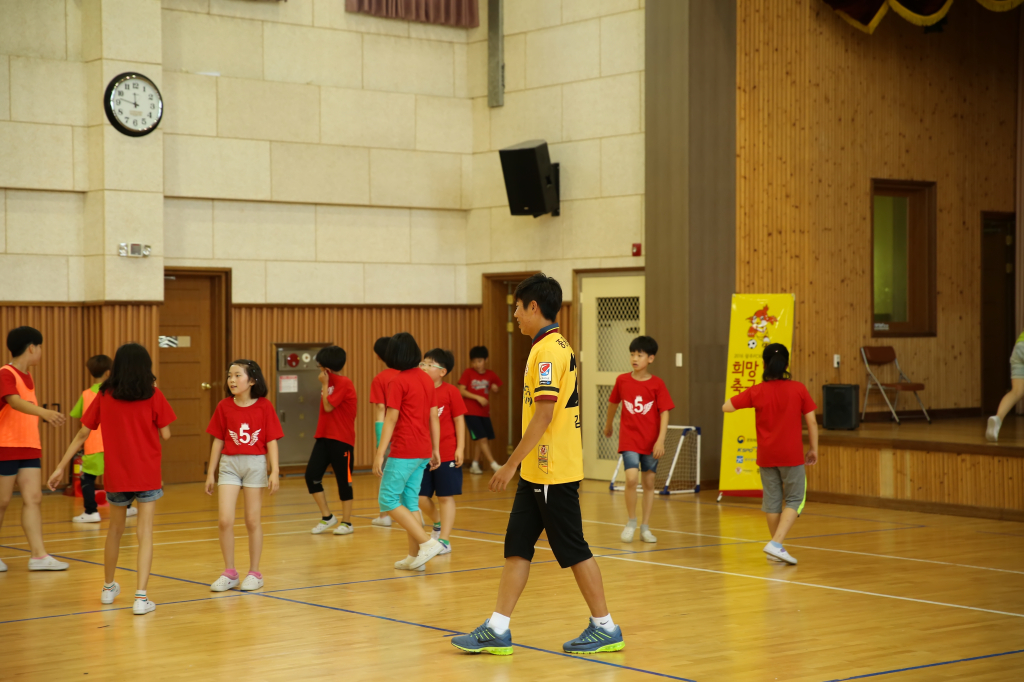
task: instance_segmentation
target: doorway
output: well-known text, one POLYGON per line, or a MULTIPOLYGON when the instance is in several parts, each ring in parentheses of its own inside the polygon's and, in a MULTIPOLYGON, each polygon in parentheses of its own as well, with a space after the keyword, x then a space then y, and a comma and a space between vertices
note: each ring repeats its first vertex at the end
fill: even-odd
POLYGON ((584 474, 587 479, 611 480, 619 458, 618 447, 619 415, 615 419, 612 437, 605 438, 603 432, 609 398, 617 375, 631 371, 628 347, 634 337, 645 334, 645 278, 642 273, 616 276, 598 275, 580 276, 578 280, 581 324, 581 347, 578 354, 581 372, 584 474))
POLYGON ((160 386, 178 418, 172 426, 173 437, 163 444, 163 476, 165 483, 197 482, 205 480, 211 441, 206 429, 217 403, 224 397, 226 369, 228 358, 230 281, 229 271, 218 270, 167 268, 165 272, 164 302, 160 310, 159 342, 160 386))
POLYGON ((1015 264, 1015 215, 1011 213, 982 212, 981 315, 982 407, 985 414, 993 414, 997 411, 1000 400, 1010 388, 1008 360, 1012 352, 1019 331, 1016 327, 1015 264))

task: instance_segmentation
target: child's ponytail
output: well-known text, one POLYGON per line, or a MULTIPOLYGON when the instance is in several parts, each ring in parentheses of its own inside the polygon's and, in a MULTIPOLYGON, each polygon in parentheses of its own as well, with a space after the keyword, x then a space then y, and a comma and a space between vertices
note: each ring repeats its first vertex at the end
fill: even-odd
POLYGON ((763 381, 769 381, 782 379, 787 381, 791 375, 787 370, 789 363, 789 351, 784 345, 777 343, 772 343, 765 348, 762 356, 764 363, 763 381))

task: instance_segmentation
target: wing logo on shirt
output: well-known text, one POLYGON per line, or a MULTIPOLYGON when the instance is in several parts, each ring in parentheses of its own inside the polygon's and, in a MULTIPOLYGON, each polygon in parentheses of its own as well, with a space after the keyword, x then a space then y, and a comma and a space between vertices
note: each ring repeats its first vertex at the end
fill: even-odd
POLYGON ((639 415, 644 415, 648 414, 653 406, 654 402, 653 400, 647 403, 644 403, 641 397, 637 396, 634 402, 623 402, 623 405, 630 414, 639 415))
POLYGON ((438 416, 440 417, 442 415, 445 408, 445 406, 439 406, 438 409, 438 416))
POLYGON ((334 386, 333 385, 328 387, 328 396, 333 395, 334 390, 334 386))
POLYGON ((236 445, 255 446, 258 441, 261 430, 261 428, 249 433, 250 426, 246 423, 242 423, 237 433, 229 429, 228 433, 236 445))

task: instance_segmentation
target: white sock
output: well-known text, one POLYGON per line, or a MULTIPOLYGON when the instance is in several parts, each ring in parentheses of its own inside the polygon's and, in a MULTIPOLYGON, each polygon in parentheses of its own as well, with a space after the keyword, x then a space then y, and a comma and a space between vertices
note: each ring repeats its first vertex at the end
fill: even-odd
POLYGON ((135 598, 144 600, 147 599, 147 591, 145 590, 137 590, 135 593, 135 598))
POLYGON ((627 527, 631 527, 635 528, 637 526, 637 522, 636 518, 632 518, 630 519, 629 519, 626 525, 627 527))
POLYGON ((503 634, 509 630, 510 622, 510 617, 494 612, 488 620, 488 625, 495 634, 499 635, 503 634))
POLYGON ((432 539, 434 538, 429 538, 425 543, 421 543, 419 546, 421 549, 425 548, 432 542, 437 542, 437 540, 432 539))
POLYGON ((105 581, 104 585, 104 589, 112 590, 115 584, 114 582, 106 583, 105 581))
POLYGON ((608 615, 599 618, 591 617, 591 623, 596 627, 598 627, 609 633, 613 633, 616 627, 612 618, 609 613, 608 615))

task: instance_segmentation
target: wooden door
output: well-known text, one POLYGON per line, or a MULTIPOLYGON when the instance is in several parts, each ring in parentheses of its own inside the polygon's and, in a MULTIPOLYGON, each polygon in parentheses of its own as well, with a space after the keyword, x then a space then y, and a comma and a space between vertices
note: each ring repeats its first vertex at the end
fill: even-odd
POLYGON ((982 213, 982 263, 981 312, 982 406, 985 414, 995 414, 1002 396, 1010 389, 1010 380, 1008 360, 1019 332, 1015 325, 1015 214, 995 213, 982 213))

